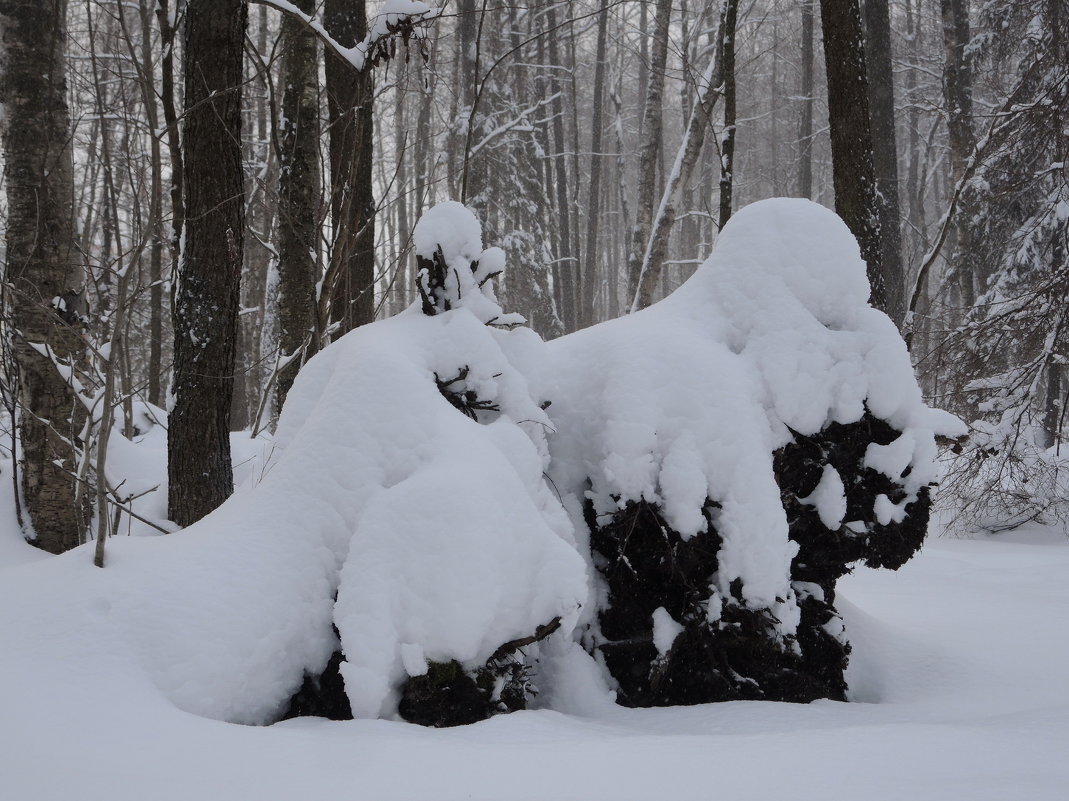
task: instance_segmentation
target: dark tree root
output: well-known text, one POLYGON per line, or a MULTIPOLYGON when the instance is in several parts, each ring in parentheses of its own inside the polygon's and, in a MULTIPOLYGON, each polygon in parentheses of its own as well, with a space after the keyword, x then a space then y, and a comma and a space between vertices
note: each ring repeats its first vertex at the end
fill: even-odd
POLYGON ((919 549, 927 529, 930 501, 927 488, 922 489, 901 522, 877 523, 873 509, 877 496, 883 494, 896 504, 906 497, 903 484, 863 465, 869 443, 888 444, 900 435, 893 427, 867 412, 856 424, 832 424, 813 438, 795 434, 795 441, 774 454, 774 468, 789 526, 789 537, 800 545, 790 575, 798 599, 800 622, 795 636, 782 637, 769 610, 749 609, 742 602, 741 586, 733 586, 719 617, 708 614, 722 541, 713 524, 716 501, 707 499, 704 509, 708 529, 686 541, 666 523, 659 508, 644 501, 630 502, 607 519, 596 519, 590 501, 585 508, 595 562, 608 588, 608 605, 598 614, 603 640, 596 645, 618 686, 618 702, 628 706, 661 706, 735 700, 811 701, 820 698, 846 700, 847 687, 844 675, 850 650, 835 604, 835 582, 856 563, 897 569, 919 549), (833 531, 825 527, 815 509, 801 501, 812 494, 829 463, 839 472, 844 484, 847 511, 843 525, 833 531), (666 653, 660 654, 654 644, 653 613, 663 607, 683 629, 666 653))
POLYGON ((406 721, 432 727, 448 727, 478 722, 494 715, 525 709, 529 698, 535 691, 530 682, 529 670, 523 659, 521 648, 544 639, 560 627, 560 618, 555 618, 548 623, 538 626, 534 634, 502 644, 485 665, 475 670, 467 670, 457 661, 429 663, 426 674, 409 678, 402 687, 399 714, 406 721))
POLYGON ((470 370, 469 366, 465 366, 459 369, 458 374, 450 379, 443 379, 435 372, 434 379, 440 394, 456 409, 474 421, 480 421, 479 412, 500 412, 500 407, 491 401, 481 400, 475 391, 467 388, 466 380, 470 370))
MULTIPOLYGON (((536 628, 533 634, 502 644, 484 665, 475 670, 467 670, 457 662, 430 662, 426 674, 409 678, 402 687, 398 713, 404 720, 426 726, 445 727, 474 723, 498 714, 526 708, 528 699, 537 692, 530 682, 529 669, 521 649, 544 639, 560 628, 560 617, 536 628)), ((336 720, 350 720, 353 716, 340 671, 343 655, 339 649, 331 657, 325 670, 318 676, 306 675, 301 687, 291 698, 281 720, 302 716, 316 716, 336 720)))
POLYGON ((283 720, 303 716, 323 717, 333 720, 349 720, 353 717, 348 697, 345 692, 344 682, 340 673, 340 665, 343 660, 342 652, 338 649, 332 655, 324 671, 318 676, 306 675, 300 688, 292 697, 282 718, 283 720))

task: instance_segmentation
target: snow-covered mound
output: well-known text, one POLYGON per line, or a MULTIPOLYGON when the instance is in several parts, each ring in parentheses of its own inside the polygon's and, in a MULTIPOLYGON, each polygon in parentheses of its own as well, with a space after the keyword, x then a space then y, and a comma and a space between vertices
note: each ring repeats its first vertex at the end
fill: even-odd
MULTIPOLYGON (((860 421, 866 408, 903 432, 893 446, 871 448, 870 462, 897 478, 909 467, 910 498, 935 479, 935 434, 957 434, 961 424, 949 414, 925 407, 903 342, 890 318, 868 305, 868 283, 856 241, 838 215, 811 201, 775 198, 750 205, 734 215, 719 237, 712 255, 680 289, 647 310, 553 341, 542 393, 553 400, 552 478, 574 504, 590 499, 598 516, 621 509, 629 501, 645 500, 660 505, 668 522, 686 538, 706 528, 702 508, 707 496, 722 504, 716 524, 723 541, 716 587, 721 598, 730 597, 730 583, 740 578, 744 602, 773 609, 788 634, 796 624, 788 568, 797 548, 788 539, 787 523, 773 472, 772 454, 792 440, 791 430, 809 436, 830 424, 860 421)), ((829 494, 820 500, 826 509, 840 506, 842 498, 829 494)))
MULTIPOLYGON (((105 570, 87 573, 80 595, 108 613, 81 620, 78 641, 88 637, 138 662, 147 676, 177 707, 204 716, 242 723, 267 723, 278 717, 306 674, 320 674, 339 643, 345 657, 342 671, 353 713, 360 717, 389 716, 396 711, 398 687, 408 675, 426 671, 428 662, 457 662, 466 667, 482 666, 502 644, 532 635, 538 628, 560 617, 560 636, 568 636, 586 592, 585 567, 572 542, 570 522, 544 480, 548 421, 507 354, 539 342, 531 331, 490 328, 463 304, 436 317, 414 308, 395 318, 361 328, 321 352, 302 369, 289 394, 270 453, 251 469, 252 479, 211 515, 181 531, 162 538, 112 538, 105 570), (471 417, 450 403, 454 400, 476 402, 471 417)), ((467 237, 454 248, 469 260, 481 256, 478 224, 463 207, 445 212, 467 237)), ((491 316, 495 305, 487 288, 476 311, 491 316)), ((53 561, 90 559, 81 549, 53 561)), ((45 574, 63 569, 52 562, 40 565, 45 574)), ((42 628, 55 632, 67 625, 42 623, 42 628)), ((495 252, 481 258, 492 265, 495 252)))
POLYGON ((935 479, 936 434, 959 434, 962 425, 953 416, 925 407, 904 343, 889 317, 869 306, 867 274, 855 239, 835 213, 806 200, 776 199, 753 204, 736 214, 722 232, 711 256, 676 293, 646 310, 551 342, 539 393, 552 400, 551 474, 579 531, 594 535, 583 547, 609 585, 585 607, 590 623, 601 623, 604 637, 594 637, 629 703, 640 704, 764 696, 794 700, 841 696, 847 646, 833 602, 835 581, 856 558, 896 567, 920 546, 927 520, 927 488, 935 479), (796 559, 813 532, 809 520, 788 519, 785 505, 815 507, 818 529, 815 545, 796 559), (777 453, 798 440, 809 452, 790 451, 791 477, 777 474, 777 453), (791 686, 757 690, 761 678, 750 670, 775 678, 792 672, 791 686), (721 679, 695 687, 695 663, 714 674, 726 660, 721 679), (708 653, 742 636, 747 644, 734 654, 711 659, 708 653), (625 679, 638 671, 635 660, 649 664, 649 682, 628 688, 625 679), (811 562, 828 552, 840 563, 814 577, 811 562), (885 535, 900 547, 889 557, 872 545, 885 535), (919 511, 910 531, 884 530, 902 523, 909 508, 919 511), (809 604, 807 631, 800 631, 803 599, 809 604), (769 649, 757 660, 752 651, 764 640, 769 649), (673 639, 688 656, 668 653, 673 639), (839 453, 860 441, 859 455, 839 453), (792 653, 815 665, 792 665, 792 653), (663 690, 673 680, 687 689, 663 690))

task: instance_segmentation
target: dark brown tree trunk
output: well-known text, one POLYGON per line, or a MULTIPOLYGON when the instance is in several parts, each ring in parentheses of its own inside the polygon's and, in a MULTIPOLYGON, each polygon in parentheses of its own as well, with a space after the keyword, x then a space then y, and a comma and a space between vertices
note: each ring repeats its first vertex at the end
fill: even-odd
MULTIPOLYGON (((279 346, 284 364, 277 377, 277 409, 281 410, 287 394, 302 363, 314 353, 317 348, 315 287, 317 276, 317 213, 320 193, 318 155, 319 125, 317 42, 314 34, 295 20, 284 16, 282 24, 282 128, 280 133, 279 174, 278 280, 279 346)), ((297 6, 309 14, 312 10, 313 0, 297 0, 297 6)))
MULTIPOLYGON (((950 149, 951 183, 956 186, 963 175, 976 143, 972 125, 972 83, 971 66, 965 50, 970 38, 970 30, 967 0, 942 0, 941 5, 945 54, 943 88, 947 111, 947 121, 950 149)), ((948 236, 948 260, 951 272, 960 295, 959 302, 962 308, 972 307, 976 296, 976 276, 964 262, 970 250, 968 222, 953 227, 948 236)), ((961 208, 957 218, 966 222, 971 216, 970 192, 962 195, 961 208)))
POLYGON ((732 214, 733 177, 737 113, 736 87, 735 49, 738 4, 737 0, 725 0, 722 9, 719 41, 721 53, 720 69, 723 85, 724 109, 724 130, 721 145, 720 197, 719 210, 719 228, 722 229, 732 214))
POLYGON ((38 547, 56 554, 81 544, 88 519, 87 492, 78 494, 74 477, 85 414, 82 404, 53 360, 74 367, 84 357, 80 317, 84 275, 75 241, 72 201, 74 195, 71 136, 66 93, 66 0, 0 0, 0 15, 4 20, 4 53, 0 91, 6 117, 3 132, 7 201, 5 286, 5 312, 13 324, 14 353, 20 377, 19 439, 22 450, 22 490, 38 547))
POLYGON ((887 280, 886 291, 886 312, 899 327, 904 321, 904 275, 901 248, 901 230, 896 132, 889 7, 888 0, 866 0, 865 11, 866 39, 871 125, 873 136, 873 162, 876 179, 880 235, 882 268, 887 280))
POLYGON ((194 522, 220 505, 234 489, 229 436, 244 225, 244 197, 241 152, 242 53, 247 19, 246 0, 189 0, 186 13, 185 46, 185 104, 183 146, 185 225, 174 312, 174 405, 169 418, 168 455, 169 517, 183 527, 194 522))
POLYGON ((475 122, 471 114, 475 96, 477 74, 476 52, 480 16, 476 11, 476 0, 457 0, 456 45, 453 92, 453 115, 454 127, 451 133, 450 184, 455 187, 453 196, 466 203, 468 198, 478 194, 479 188, 475 186, 468 187, 471 177, 468 172, 476 166, 470 163, 467 149, 471 133, 467 127, 475 122))
POLYGON ((836 211, 859 241, 862 258, 866 261, 871 288, 870 302, 878 309, 887 310, 888 287, 891 283, 882 267, 880 236, 863 34, 859 0, 821 0, 821 13, 828 87, 828 103, 836 211))
MULTIPOLYGON (((358 71, 332 51, 326 55, 326 90, 328 102, 331 191, 331 210, 335 237, 331 260, 331 272, 338 277, 332 289, 330 321, 335 327, 332 337, 336 339, 356 327, 373 321, 375 308, 374 279, 375 202, 372 189, 373 167, 373 110, 374 76, 370 67, 358 71)), ((366 0, 327 0, 324 9, 326 29, 340 45, 350 47, 365 37, 367 29, 366 0)))

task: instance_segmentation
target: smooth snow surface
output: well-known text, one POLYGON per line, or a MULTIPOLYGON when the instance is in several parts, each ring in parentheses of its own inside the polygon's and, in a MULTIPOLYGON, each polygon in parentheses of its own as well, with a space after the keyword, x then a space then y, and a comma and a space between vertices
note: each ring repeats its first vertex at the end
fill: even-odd
MULTIPOLYGON (((226 724, 182 713, 101 635, 99 624, 119 611, 105 593, 110 569, 96 570, 87 549, 0 572, 0 796, 4 799, 122 801, 232 801, 236 798, 297 801, 315 797, 358 798, 373 801, 650 801, 718 798, 866 801, 1063 801, 1069 781, 1069 681, 1062 666, 1069 663, 1069 596, 1063 590, 1069 570, 1069 541, 1062 532, 1035 530, 974 540, 934 539, 898 573, 862 569, 844 581, 839 602, 854 649, 849 677, 857 703, 818 702, 808 705, 744 702, 669 709, 631 710, 613 707, 599 692, 586 663, 567 657, 570 683, 558 685, 553 701, 560 710, 515 713, 461 729, 431 730, 397 722, 300 719, 265 728, 226 724)), ((187 597, 219 595, 213 573, 186 579, 187 597)), ((26 549, 8 530, 1 554, 26 549)), ((122 549, 115 565, 136 567, 137 554, 122 549)), ((190 642, 175 640, 176 654, 190 642)))

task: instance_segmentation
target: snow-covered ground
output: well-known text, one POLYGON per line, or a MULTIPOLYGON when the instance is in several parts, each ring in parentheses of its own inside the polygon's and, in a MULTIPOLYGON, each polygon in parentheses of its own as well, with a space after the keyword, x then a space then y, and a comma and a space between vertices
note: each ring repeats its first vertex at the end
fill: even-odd
MULTIPOLYGON (((864 266, 846 227, 829 212, 801 201, 775 201, 737 213, 712 258, 683 289, 662 305, 546 346, 531 331, 513 327, 484 279, 502 266, 502 252, 483 247, 477 221, 457 203, 438 207, 416 227, 416 249, 442 272, 420 274, 429 316, 417 308, 346 335, 302 368, 272 439, 235 438, 240 488, 224 505, 195 525, 167 537, 125 520, 108 543, 105 569, 93 567, 90 545, 53 558, 23 542, 15 524, 10 464, 0 464, 0 801, 361 798, 369 801, 674 799, 1066 799, 1069 795, 1069 592, 1069 537, 1045 528, 971 539, 931 538, 921 554, 897 573, 862 570, 842 581, 837 601, 854 651, 848 676, 853 702, 800 705, 748 702, 638 711, 615 706, 604 675, 575 641, 580 614, 593 621, 599 605, 580 497, 606 510, 626 499, 660 502, 678 529, 695 535, 706 496, 721 502, 719 579, 739 577, 757 608, 792 598, 788 570, 793 550, 769 454, 790 440, 789 430, 816 433, 827 421, 855 422, 866 408, 904 432, 893 449, 869 449, 865 463, 921 486, 934 476, 934 433, 956 422, 925 407, 892 323, 865 304, 864 266), (435 730, 398 722, 398 688, 433 662, 459 661, 469 671, 552 619, 561 627, 538 647, 536 708, 461 728, 435 730), (278 720, 305 673, 318 674, 340 644, 346 692, 358 721, 278 720)), ((164 514, 164 430, 145 421, 135 442, 117 442, 109 476, 138 494, 137 513, 158 521, 164 514)), ((842 480, 821 512, 834 529, 842 523, 842 480)), ((678 626, 670 617, 654 626, 653 640, 666 651, 678 626)))
POLYGON ((109 573, 93 568, 86 547, 60 557, 43 557, 7 532, 2 537, 0 584, 0 799, 52 799, 304 799, 308 798, 413 799, 529 799, 533 801, 619 799, 910 799, 1065 799, 1069 788, 1069 592, 1069 541, 1061 531, 1033 530, 967 540, 932 537, 920 555, 897 573, 862 569, 843 582, 843 608, 854 650, 849 677, 857 702, 798 705, 746 702, 673 709, 630 710, 608 706, 594 693, 556 700, 572 713, 544 710, 515 713, 460 729, 432 730, 398 722, 301 719, 263 728, 226 724, 180 711, 119 656, 77 639, 76 624, 63 633, 40 629, 36 622, 60 614, 75 621, 109 614, 105 602, 68 591, 109 573))

